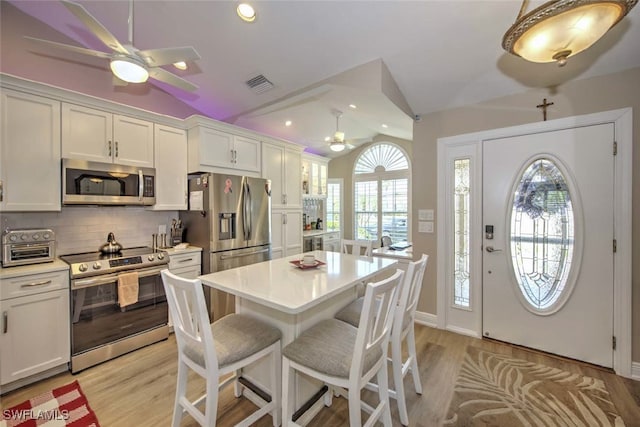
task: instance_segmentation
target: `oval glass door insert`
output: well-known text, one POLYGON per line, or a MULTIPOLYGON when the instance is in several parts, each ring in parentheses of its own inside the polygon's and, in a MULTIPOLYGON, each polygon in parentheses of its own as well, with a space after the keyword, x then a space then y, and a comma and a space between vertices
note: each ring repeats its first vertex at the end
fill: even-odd
POLYGON ((568 299, 563 297, 564 293, 570 293, 573 283, 569 287, 568 280, 574 254, 574 234, 575 226, 574 209, 567 181, 558 167, 551 159, 539 158, 526 167, 515 188, 511 216, 510 245, 513 270, 526 308, 533 312, 543 314, 556 311, 568 299))

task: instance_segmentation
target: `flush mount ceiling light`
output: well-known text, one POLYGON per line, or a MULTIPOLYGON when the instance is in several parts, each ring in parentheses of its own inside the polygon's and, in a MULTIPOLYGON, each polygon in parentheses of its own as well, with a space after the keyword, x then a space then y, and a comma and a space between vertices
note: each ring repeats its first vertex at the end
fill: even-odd
POLYGON ((115 56, 110 63, 110 68, 115 75, 122 80, 129 83, 141 83, 147 81, 149 74, 144 64, 137 59, 125 56, 115 56))
POLYGON ((246 3, 240 3, 237 7, 237 13, 240 18, 244 21, 249 22, 253 22, 256 18, 256 14, 255 10, 250 4, 246 3))
POLYGON ((336 117, 336 131, 333 136, 330 142, 330 149, 335 152, 339 152, 345 150, 345 144, 344 137, 345 139, 345 134, 339 130, 339 119, 343 112, 334 109, 333 113, 336 117))
POLYGON ((550 1, 525 14, 529 0, 523 0, 517 20, 507 31, 503 37, 502 46, 506 51, 532 62, 544 63, 557 61, 559 66, 564 66, 568 58, 588 48, 603 36, 606 32, 620 21, 635 5, 638 0, 558 0, 550 1))

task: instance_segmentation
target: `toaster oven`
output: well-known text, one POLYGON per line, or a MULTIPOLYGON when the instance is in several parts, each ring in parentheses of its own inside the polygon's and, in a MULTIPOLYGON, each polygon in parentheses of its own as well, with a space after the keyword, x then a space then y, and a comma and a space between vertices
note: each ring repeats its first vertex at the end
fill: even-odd
POLYGON ((55 259, 55 233, 50 229, 22 229, 20 230, 6 230, 2 236, 2 266, 6 267, 51 262, 55 259))

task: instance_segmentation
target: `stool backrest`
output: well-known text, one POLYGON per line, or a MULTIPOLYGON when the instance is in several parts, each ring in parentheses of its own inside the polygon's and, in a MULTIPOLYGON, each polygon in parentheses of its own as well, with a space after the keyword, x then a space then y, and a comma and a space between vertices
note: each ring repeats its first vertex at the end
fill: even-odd
POLYGON ((180 358, 185 358, 206 369, 211 369, 212 374, 217 375, 218 364, 215 347, 201 281, 197 279, 186 279, 178 276, 165 269, 161 271, 164 287, 173 323, 180 358))
POLYGON ((372 257, 372 241, 368 240, 352 240, 342 239, 341 243, 342 253, 350 253, 356 255, 363 255, 368 257, 372 257))
POLYGON ((388 345, 394 316, 394 311, 398 301, 400 290, 400 285, 404 275, 403 271, 398 269, 391 277, 377 282, 371 282, 366 285, 364 299, 354 351, 350 374, 351 378, 360 378, 366 373, 362 371, 365 361, 381 353, 382 360, 386 362, 388 345))
POLYGON ((429 255, 423 254, 420 260, 409 263, 404 279, 399 298, 396 314, 397 318, 394 322, 394 333, 398 333, 406 329, 409 323, 413 322, 418 301, 422 286, 423 279, 429 255), (400 328, 397 332, 395 328, 400 328))

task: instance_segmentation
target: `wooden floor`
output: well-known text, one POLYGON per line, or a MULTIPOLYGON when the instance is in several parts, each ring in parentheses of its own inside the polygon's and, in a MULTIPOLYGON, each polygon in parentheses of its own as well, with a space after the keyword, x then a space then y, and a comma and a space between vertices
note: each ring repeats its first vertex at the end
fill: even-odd
MULTIPOLYGON (((86 370, 76 375, 64 373, 30 386, 9 393, 1 398, 1 408, 7 408, 54 388, 78 379, 102 427, 157 426, 170 426, 174 400, 177 353, 173 335, 169 340, 155 344, 86 370)), ((413 392, 413 385, 410 374, 405 380, 411 426, 440 426, 446 414, 453 394, 453 387, 468 345, 526 360, 601 379, 605 382, 619 414, 624 420, 627 427, 640 427, 640 383, 617 376, 603 369, 488 340, 481 340, 423 326, 416 325, 417 349, 424 393, 420 396, 413 392)), ((222 395, 218 411, 218 426, 230 426, 242 419, 244 414, 256 408, 243 398, 234 399, 230 387, 222 395)), ((325 408, 315 417, 310 425, 317 426, 339 426, 348 424, 348 411, 345 398, 337 398, 331 407, 325 408)), ((202 382, 191 381, 190 393, 195 397, 203 392, 202 382)), ((272 426, 271 416, 264 416, 256 425, 272 426)), ((397 410, 392 399, 394 425, 400 426, 397 410)), ((191 418, 185 418, 181 426, 193 426, 197 425, 191 418)), ((375 402, 373 393, 365 392, 363 398, 375 402)))

